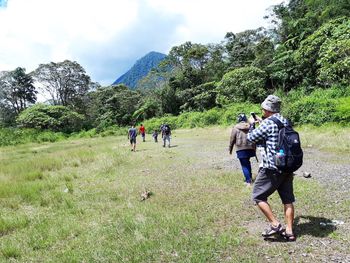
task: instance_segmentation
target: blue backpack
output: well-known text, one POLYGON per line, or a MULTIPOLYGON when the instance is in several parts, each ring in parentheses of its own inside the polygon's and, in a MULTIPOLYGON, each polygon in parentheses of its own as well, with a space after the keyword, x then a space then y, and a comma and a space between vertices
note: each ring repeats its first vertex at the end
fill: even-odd
POLYGON ((277 125, 279 130, 277 152, 283 150, 285 157, 285 162, 281 165, 276 165, 278 169, 282 171, 291 173, 296 171, 302 166, 303 162, 303 152, 301 146, 299 134, 292 127, 288 121, 288 125, 284 125, 281 121, 274 117, 269 118, 277 125))

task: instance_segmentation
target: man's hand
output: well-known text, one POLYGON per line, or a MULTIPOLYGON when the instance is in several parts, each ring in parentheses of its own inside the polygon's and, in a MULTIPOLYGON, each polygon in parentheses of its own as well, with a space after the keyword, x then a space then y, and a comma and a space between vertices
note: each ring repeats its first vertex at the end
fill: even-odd
POLYGON ((250 123, 248 124, 253 124, 257 121, 252 117, 253 116, 249 117, 248 122, 250 123))
POLYGON ((255 123, 259 124, 262 120, 259 116, 256 116, 256 121, 251 115, 248 120, 249 124, 254 124, 255 123))

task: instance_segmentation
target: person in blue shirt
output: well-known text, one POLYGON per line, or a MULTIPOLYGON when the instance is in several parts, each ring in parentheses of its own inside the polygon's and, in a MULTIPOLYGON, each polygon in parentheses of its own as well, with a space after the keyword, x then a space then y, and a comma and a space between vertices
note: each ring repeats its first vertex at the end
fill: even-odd
POLYGON ((133 124, 132 126, 128 131, 128 139, 130 140, 131 150, 135 152, 136 150, 136 144, 137 130, 133 124))

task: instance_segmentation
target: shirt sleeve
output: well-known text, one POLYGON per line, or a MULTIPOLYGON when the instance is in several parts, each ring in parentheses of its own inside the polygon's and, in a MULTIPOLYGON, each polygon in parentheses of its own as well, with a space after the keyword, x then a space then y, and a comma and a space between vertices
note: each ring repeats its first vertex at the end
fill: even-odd
POLYGON ((233 147, 236 142, 236 137, 237 131, 234 127, 231 132, 229 147, 229 152, 232 153, 233 147))
POLYGON ((261 123, 261 125, 257 128, 249 131, 247 138, 249 141, 257 143, 258 142, 267 139, 270 128, 269 122, 265 121, 261 123))

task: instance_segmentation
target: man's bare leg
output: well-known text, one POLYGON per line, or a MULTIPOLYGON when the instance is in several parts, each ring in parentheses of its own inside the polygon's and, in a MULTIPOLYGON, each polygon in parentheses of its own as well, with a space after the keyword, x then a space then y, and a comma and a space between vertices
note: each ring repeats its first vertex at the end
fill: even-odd
POLYGON ((257 204, 259 208, 260 209, 271 224, 272 225, 276 227, 279 225, 279 222, 275 217, 269 204, 266 202, 265 202, 262 201, 257 204))
POLYGON ((292 204, 284 204, 285 221, 286 223, 286 233, 288 234, 292 234, 293 232, 294 213, 294 205, 292 204))

